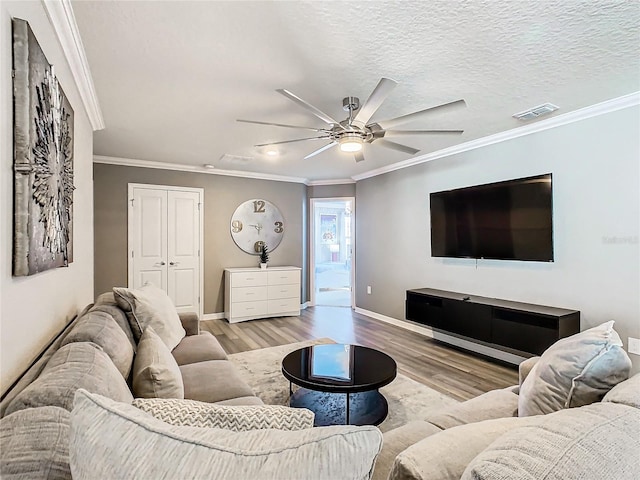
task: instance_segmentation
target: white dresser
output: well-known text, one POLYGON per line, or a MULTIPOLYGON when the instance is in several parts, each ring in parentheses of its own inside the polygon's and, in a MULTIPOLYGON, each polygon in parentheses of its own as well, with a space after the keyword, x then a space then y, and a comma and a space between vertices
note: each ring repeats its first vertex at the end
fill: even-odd
POLYGON ((296 316, 300 314, 301 268, 287 266, 285 267, 270 267, 266 269, 254 268, 231 268, 225 269, 225 318, 232 323, 261 318, 284 316, 296 316))

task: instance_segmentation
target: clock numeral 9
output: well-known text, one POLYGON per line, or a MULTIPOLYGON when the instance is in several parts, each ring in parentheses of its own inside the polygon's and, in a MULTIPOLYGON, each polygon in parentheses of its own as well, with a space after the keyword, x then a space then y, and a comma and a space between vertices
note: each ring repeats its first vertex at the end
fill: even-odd
POLYGON ((264 241, 256 241, 254 245, 254 251, 258 253, 261 253, 265 243, 264 241))
POLYGON ((274 232, 277 233, 282 233, 283 231, 283 222, 277 221, 273 224, 275 225, 274 232))
POLYGON ((254 202, 253 200, 254 209, 254 213, 265 213, 265 201, 261 200, 255 200, 254 202))
POLYGON ((239 220, 233 220, 231 226, 232 224, 232 232, 234 233, 238 233, 243 230, 243 225, 241 221, 239 220))

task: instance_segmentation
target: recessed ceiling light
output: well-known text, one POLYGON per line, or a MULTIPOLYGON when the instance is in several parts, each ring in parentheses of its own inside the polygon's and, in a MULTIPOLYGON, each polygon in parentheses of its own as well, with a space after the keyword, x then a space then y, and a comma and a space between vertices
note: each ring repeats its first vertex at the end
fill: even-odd
POLYGON ((215 167, 214 165, 210 164, 203 164, 203 167, 207 169, 214 169, 215 167))
POLYGON ((266 152, 267 155, 273 157, 277 156, 278 155, 278 151, 275 149, 268 149, 266 152))

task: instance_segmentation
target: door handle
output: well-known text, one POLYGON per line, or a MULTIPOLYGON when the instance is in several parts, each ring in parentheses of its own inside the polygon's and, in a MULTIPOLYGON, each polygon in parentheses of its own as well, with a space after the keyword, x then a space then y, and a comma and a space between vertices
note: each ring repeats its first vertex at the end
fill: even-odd
POLYGON ((177 265, 181 262, 170 262, 171 267, 172 266, 177 265))
POLYGON ((159 261, 161 262, 156 263, 156 265, 164 266, 166 263, 163 261, 159 261))

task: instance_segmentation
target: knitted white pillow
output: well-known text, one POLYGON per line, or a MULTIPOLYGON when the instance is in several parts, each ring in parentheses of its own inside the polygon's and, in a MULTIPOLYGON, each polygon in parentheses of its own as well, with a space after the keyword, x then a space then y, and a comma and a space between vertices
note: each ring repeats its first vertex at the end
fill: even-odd
POLYGON ((218 428, 236 431, 245 431, 259 429, 300 430, 313 427, 314 419, 314 413, 307 409, 282 406, 268 405, 235 406, 219 405, 192 400, 164 399, 148 398, 150 399, 135 399, 132 405, 171 425, 214 428, 218 428))

